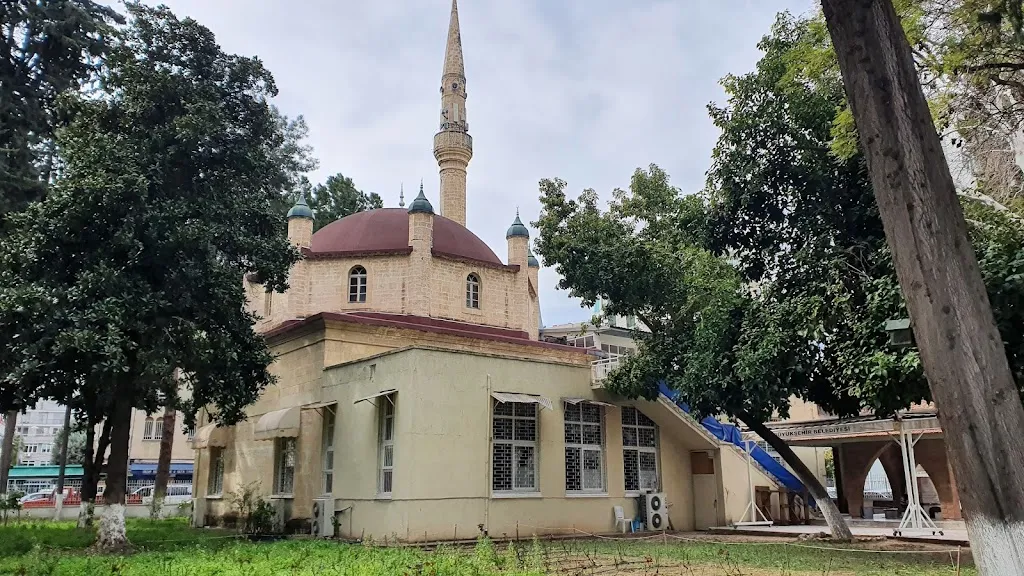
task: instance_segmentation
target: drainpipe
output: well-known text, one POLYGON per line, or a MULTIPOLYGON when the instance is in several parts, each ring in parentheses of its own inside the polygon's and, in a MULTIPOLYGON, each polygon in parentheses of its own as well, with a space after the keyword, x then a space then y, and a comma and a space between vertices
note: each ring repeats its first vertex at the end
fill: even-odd
POLYGON ((493 439, 493 410, 491 406, 492 382, 491 374, 486 374, 486 396, 485 400, 488 414, 487 423, 485 458, 485 472, 484 476, 485 486, 485 490, 484 517, 483 524, 485 532, 489 531, 489 511, 491 496, 491 473, 490 468, 493 439))

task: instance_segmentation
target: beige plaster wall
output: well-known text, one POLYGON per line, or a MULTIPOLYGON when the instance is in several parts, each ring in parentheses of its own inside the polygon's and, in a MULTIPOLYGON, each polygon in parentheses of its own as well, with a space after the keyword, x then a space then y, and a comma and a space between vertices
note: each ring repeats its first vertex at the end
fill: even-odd
MULTIPOLYGON (((160 439, 144 440, 144 428, 147 415, 143 410, 134 409, 132 413, 129 452, 129 459, 151 462, 155 462, 159 459, 160 439)), ((179 461, 187 461, 193 459, 193 450, 184 430, 182 413, 178 413, 175 424, 175 434, 172 449, 172 460, 179 461)), ((156 420, 163 417, 163 409, 151 415, 154 420, 154 426, 158 425, 156 420)))
MULTIPOLYGON (((235 427, 226 453, 225 493, 254 480, 271 487, 273 470, 273 441, 252 441, 252 423, 267 409, 319 401, 336 401, 335 476, 332 492, 343 535, 383 537, 417 540, 475 536, 480 523, 493 535, 570 532, 574 529, 605 533, 614 529, 612 506, 623 505, 628 517, 635 513, 634 500, 624 492, 620 408, 605 408, 606 495, 581 497, 566 494, 564 472, 564 431, 561 397, 595 397, 586 360, 570 363, 538 359, 531 361, 489 354, 427 349, 407 349, 326 369, 317 384, 293 373, 303 364, 316 364, 305 355, 323 354, 322 342, 312 335, 283 348, 274 369, 296 381, 271 390, 251 412, 251 420, 235 427), (539 493, 511 498, 490 493, 490 427, 492 391, 540 394, 552 400, 555 409, 541 411, 539 422, 539 493), (378 408, 369 402, 354 404, 354 400, 388 389, 397 389, 394 488, 388 500, 377 495, 378 408)), ((659 424, 659 471, 674 528, 681 530, 693 529, 694 506, 689 451, 715 449, 719 446, 678 417, 670 406, 659 402, 637 402, 638 408, 659 424)), ((321 410, 303 410, 292 517, 309 517, 312 498, 321 495, 321 410)), ((205 495, 209 454, 201 452, 197 477, 197 496, 205 495)), ((215 515, 226 512, 226 500, 206 500, 207 511, 215 515)))
MULTIPOLYGON (((720 461, 722 473, 722 485, 724 506, 723 510, 722 525, 730 525, 736 522, 751 521, 747 509, 750 503, 750 485, 770 487, 775 490, 778 486, 777 482, 765 475, 753 462, 749 468, 750 472, 748 477, 748 463, 742 450, 738 448, 722 447, 720 461)), ((772 514, 778 516, 778 504, 777 497, 773 496, 772 503, 772 514)))

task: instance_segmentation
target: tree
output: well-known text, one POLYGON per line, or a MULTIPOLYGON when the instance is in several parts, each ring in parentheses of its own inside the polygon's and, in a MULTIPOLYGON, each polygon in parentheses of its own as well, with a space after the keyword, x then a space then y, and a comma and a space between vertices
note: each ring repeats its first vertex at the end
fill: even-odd
MULTIPOLYGON (((85 458, 87 433, 76 426, 72 426, 68 435, 67 458, 66 465, 83 465, 85 458)), ((54 445, 61 445, 67 432, 65 428, 61 427, 56 434, 54 441, 54 445)), ((59 451, 55 450, 52 454, 51 459, 51 464, 56 465, 60 464, 60 456, 59 451)))
POLYGON ((16 433, 18 410, 13 410, 7 412, 4 416, 4 432, 2 440, 2 449, 0 449, 0 493, 6 493, 8 482, 8 470, 16 464, 18 451, 14 444, 16 433))
POLYGON ((967 226, 913 62, 911 50, 890 0, 823 0, 823 7, 870 172, 899 282, 907 301, 924 368, 943 425, 948 453, 958 485, 971 487, 960 496, 977 563, 983 574, 1024 573, 1024 476, 1021 469, 1024 452, 1013 431, 1024 429, 1024 411, 979 268, 967 234, 967 226))
POLYGON ((0 215, 8 211, 21 209, 29 202, 42 197, 54 166, 53 132, 57 124, 55 105, 60 93, 75 89, 98 70, 99 59, 104 55, 111 30, 110 25, 120 19, 116 12, 91 0, 11 0, 0 5, 0 32, 5 40, 0 51, 0 215))
POLYGON ((45 199, 10 217, 13 233, 0 248, 0 338, 10 353, 2 358, 0 399, 77 398, 90 429, 102 422, 95 449, 87 442, 88 474, 95 475, 109 445, 104 498, 108 505, 97 536, 100 548, 117 549, 125 544, 123 516, 131 409, 153 412, 161 405, 181 406, 188 422, 200 407, 210 406, 215 420, 227 425, 244 419, 245 410, 274 379, 266 369, 273 359, 264 340, 251 329, 257 317, 246 310, 242 279, 249 274, 260 277, 269 290, 284 291, 289 269, 299 256, 283 234, 282 215, 274 206, 290 183, 282 158, 286 137, 268 100, 277 93, 272 77, 257 59, 223 53, 211 32, 191 19, 178 20, 169 10, 128 3, 130 22, 120 33, 103 67, 104 93, 87 98, 69 94, 62 103, 70 121, 57 135, 63 171, 45 199), (188 401, 179 397, 179 385, 189 390, 188 401), (189 376, 175 380, 175 368, 189 376))
POLYGON ((375 193, 368 193, 358 190, 351 179, 339 173, 328 177, 325 182, 312 188, 311 193, 307 201, 314 214, 314 231, 334 221, 356 212, 379 208, 383 206, 381 197, 375 193))
POLYGON ((787 317, 794 309, 774 308, 751 297, 734 266, 708 249, 711 229, 707 203, 700 195, 683 196, 669 184, 668 176, 656 166, 635 172, 628 191, 616 190, 607 211, 600 211, 594 190, 583 191, 578 200, 567 199, 563 180, 540 181, 542 212, 536 225, 540 231, 535 251, 561 274, 559 288, 568 289, 589 307, 601 297, 608 301, 604 315, 634 315, 650 328, 651 334, 640 341, 638 351, 608 376, 607 389, 628 397, 656 398, 660 380, 678 391, 697 415, 727 415, 739 418, 777 450, 816 499, 835 537, 848 540, 853 536, 821 483, 788 446, 763 425, 775 413, 787 413, 790 395, 806 392, 808 377, 799 371, 809 364, 812 348, 792 345, 798 335, 788 329, 787 317), (780 355, 780 348, 792 353, 788 356, 780 355))
POLYGON ((162 426, 160 447, 154 485, 154 500, 158 502, 157 509, 161 505, 166 492, 169 475, 175 432, 177 412, 172 405, 165 408, 162 420, 162 426))

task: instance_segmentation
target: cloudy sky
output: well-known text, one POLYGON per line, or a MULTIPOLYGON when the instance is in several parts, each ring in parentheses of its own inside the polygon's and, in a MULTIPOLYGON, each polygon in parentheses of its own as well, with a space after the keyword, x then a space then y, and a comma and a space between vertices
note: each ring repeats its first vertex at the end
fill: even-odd
MULTIPOLYGON (((459 0, 459 11, 469 98, 466 106, 475 153, 468 172, 468 226, 505 259, 504 233, 519 207, 525 222, 536 219, 539 209, 537 180, 556 176, 566 180, 572 193, 592 187, 608 198, 612 189, 627 186, 632 171, 653 162, 668 171, 677 187, 688 192, 701 188, 717 132, 706 114, 706 104, 725 98, 717 80, 726 74, 750 71, 759 57, 756 44, 781 9, 803 14, 814 8, 814 0, 459 0)), ((451 0, 162 0, 180 16, 191 16, 214 31, 225 51, 260 57, 275 76, 280 92, 276 103, 288 116, 304 115, 320 169, 310 177, 315 183, 338 171, 352 178, 360 189, 379 193, 387 206, 396 206, 401 182, 412 194, 422 178, 428 198, 438 207, 438 176, 431 140, 438 127, 440 80, 451 0)), ((588 319, 590 314, 556 287, 557 274, 547 267, 540 272, 542 315, 547 325, 588 319)))

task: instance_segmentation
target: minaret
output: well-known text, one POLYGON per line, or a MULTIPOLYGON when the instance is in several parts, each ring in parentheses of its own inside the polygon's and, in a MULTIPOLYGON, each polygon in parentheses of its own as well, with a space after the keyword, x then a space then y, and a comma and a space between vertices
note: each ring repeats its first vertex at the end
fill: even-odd
POLYGON ((441 79, 441 107, 440 130, 434 137, 434 153, 439 165, 441 215, 466 226, 466 177, 468 164, 472 156, 472 139, 468 132, 468 124, 466 110, 466 82, 456 0, 452 0, 452 5, 443 72, 441 79))

